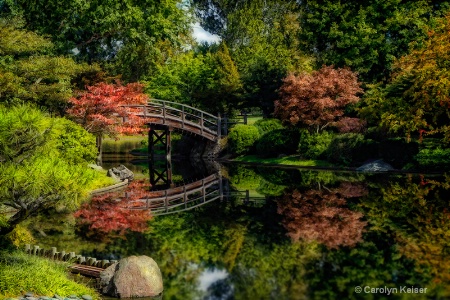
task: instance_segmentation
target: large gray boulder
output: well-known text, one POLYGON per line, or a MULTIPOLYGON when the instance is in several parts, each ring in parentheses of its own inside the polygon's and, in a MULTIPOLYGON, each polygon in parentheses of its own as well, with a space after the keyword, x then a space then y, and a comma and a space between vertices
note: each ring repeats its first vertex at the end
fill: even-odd
POLYGON ((122 259, 118 262, 110 266, 100 273, 100 288, 102 293, 109 296, 121 298, 142 297, 153 297, 163 293, 163 284, 161 272, 156 262, 151 258, 147 256, 132 256, 122 259))
POLYGON ((110 177, 123 181, 127 178, 129 182, 133 180, 134 178, 134 173, 123 165, 120 165, 117 167, 109 169, 107 175, 110 177))
POLYGON ((380 159, 381 160, 376 160, 372 162, 364 164, 356 169, 357 171, 368 172, 384 172, 392 170, 394 170, 394 168, 389 164, 380 159))

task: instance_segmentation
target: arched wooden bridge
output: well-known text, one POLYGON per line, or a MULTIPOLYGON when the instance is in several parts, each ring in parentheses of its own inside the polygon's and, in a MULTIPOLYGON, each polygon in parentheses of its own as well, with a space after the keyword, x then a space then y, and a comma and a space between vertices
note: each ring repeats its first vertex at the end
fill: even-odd
POLYGON ((216 116, 187 105, 169 101, 157 99, 152 99, 145 105, 128 105, 126 106, 134 109, 136 115, 146 118, 150 127, 156 125, 155 129, 173 128, 197 135, 208 140, 215 142, 221 138, 222 132, 222 120, 220 115, 216 116))

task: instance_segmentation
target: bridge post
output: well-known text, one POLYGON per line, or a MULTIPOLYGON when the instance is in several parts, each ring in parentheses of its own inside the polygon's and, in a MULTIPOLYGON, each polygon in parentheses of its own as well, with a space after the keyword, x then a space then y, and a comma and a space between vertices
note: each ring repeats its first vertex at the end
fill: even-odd
POLYGON ((228 134, 228 121, 227 116, 228 115, 224 114, 224 135, 227 136, 228 134))
POLYGON ((220 141, 221 137, 222 126, 221 121, 221 115, 219 111, 217 119, 217 131, 218 141, 220 141))

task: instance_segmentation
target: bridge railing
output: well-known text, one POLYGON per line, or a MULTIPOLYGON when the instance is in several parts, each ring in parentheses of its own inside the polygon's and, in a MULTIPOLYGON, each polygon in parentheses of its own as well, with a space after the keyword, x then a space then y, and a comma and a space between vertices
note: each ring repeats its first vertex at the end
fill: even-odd
POLYGON ((137 108, 141 110, 140 117, 157 118, 161 120, 161 124, 166 125, 175 125, 177 128, 189 130, 189 128, 196 128, 199 135, 211 135, 219 139, 221 135, 221 121, 219 117, 187 105, 175 102, 157 99, 152 99, 145 105, 128 105, 127 107, 137 108))

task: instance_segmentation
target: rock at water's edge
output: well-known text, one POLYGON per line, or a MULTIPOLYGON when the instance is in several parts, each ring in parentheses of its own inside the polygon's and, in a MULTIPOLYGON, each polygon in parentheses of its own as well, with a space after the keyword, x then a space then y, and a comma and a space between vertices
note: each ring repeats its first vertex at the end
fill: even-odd
POLYGON ((133 180, 134 178, 134 173, 123 165, 119 165, 118 167, 112 168, 108 170, 107 176, 123 181, 127 178, 129 182, 133 180))
POLYGON ((394 168, 389 164, 380 159, 363 165, 361 166, 356 169, 357 171, 368 172, 384 172, 392 170, 394 170, 394 168))
POLYGON ((102 293, 109 296, 122 298, 139 297, 152 297, 161 294, 163 290, 162 276, 159 268, 156 262, 151 258, 147 256, 130 256, 119 261, 101 272, 100 277, 100 287, 102 293))

